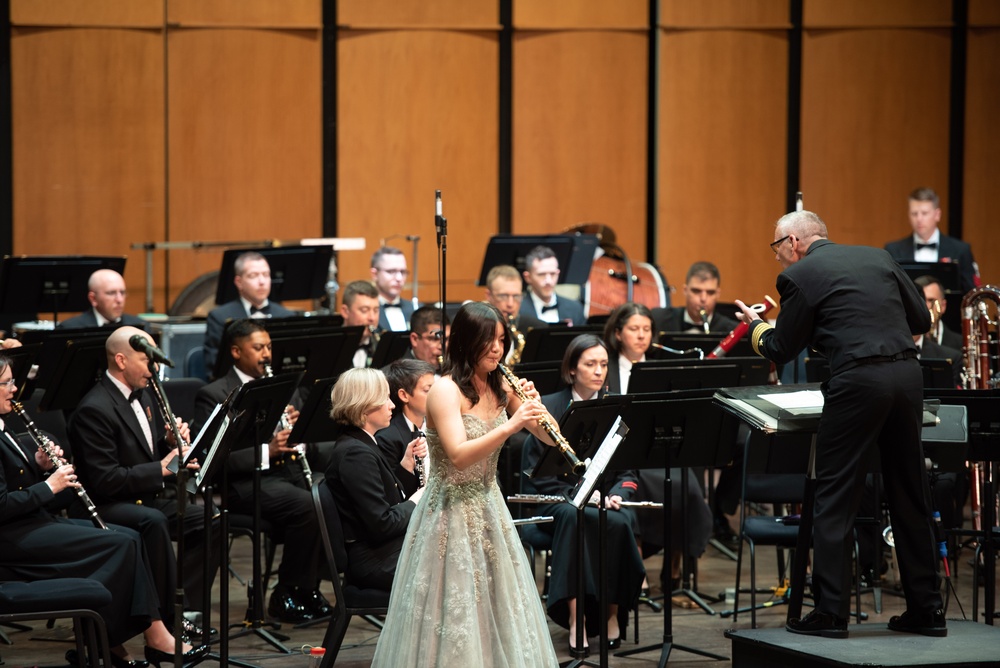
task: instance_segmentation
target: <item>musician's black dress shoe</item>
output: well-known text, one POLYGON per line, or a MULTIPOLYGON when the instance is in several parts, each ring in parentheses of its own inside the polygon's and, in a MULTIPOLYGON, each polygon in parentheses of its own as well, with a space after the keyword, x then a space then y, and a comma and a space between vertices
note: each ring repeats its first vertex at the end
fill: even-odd
POLYGON ((786 630, 798 634, 818 636, 830 638, 848 638, 847 620, 832 614, 823 612, 819 610, 814 610, 801 619, 791 619, 786 624, 786 630))
MULTIPOLYGON (((182 622, 183 628, 182 641, 190 643, 192 642, 201 643, 204 637, 204 630, 192 621, 184 618, 182 622)), ((218 635, 218 630, 213 627, 209 629, 209 636, 210 638, 218 635)))
MULTIPOLYGON (((149 646, 146 646, 144 650, 146 659, 149 663, 157 668, 160 668, 161 664, 168 667, 174 665, 174 654, 165 652, 149 646)), ((203 661, 209 652, 210 648, 207 644, 198 647, 194 647, 183 654, 182 659, 185 668, 189 668, 203 661)))
POLYGON ((315 616, 294 594, 293 589, 284 585, 278 584, 273 591, 270 599, 267 612, 271 617, 287 623, 296 624, 312 620, 315 616))
MULTIPOLYGON (((112 651, 110 655, 112 666, 115 668, 148 668, 148 662, 141 660, 127 660, 117 655, 112 651)), ((65 657, 66 661, 72 666, 79 665, 78 655, 76 649, 71 649, 66 652, 65 657)), ((91 665, 88 660, 87 665, 91 665)))
POLYGON ((316 618, 330 616, 333 610, 329 602, 317 588, 311 591, 307 591, 301 589, 297 589, 294 596, 298 603, 316 618))
POLYGON ((948 632, 943 610, 936 610, 928 612, 914 612, 907 610, 901 615, 891 617, 888 623, 888 628, 893 631, 913 633, 934 637, 946 637, 948 632))

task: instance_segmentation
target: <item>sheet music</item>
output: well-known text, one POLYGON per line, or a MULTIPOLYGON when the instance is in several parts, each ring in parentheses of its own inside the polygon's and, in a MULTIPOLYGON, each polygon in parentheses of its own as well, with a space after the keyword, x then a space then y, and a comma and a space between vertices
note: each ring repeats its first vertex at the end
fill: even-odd
POLYGON ((223 404, 217 404, 197 435, 191 445, 192 446, 184 458, 184 463, 186 464, 187 460, 196 449, 194 446, 198 444, 206 432, 212 424, 218 412, 222 408, 223 404))
POLYGON ((760 394, 757 397, 793 414, 802 414, 820 412, 824 404, 824 399, 821 390, 804 390, 794 392, 782 393, 760 394))
POLYGON ((616 451, 618 446, 628 432, 628 427, 622 420, 621 416, 618 416, 611 429, 587 467, 586 471, 577 486, 571 501, 577 508, 583 508, 587 503, 607 465, 616 451))
MULTIPOLYGON (((213 461, 219 445, 225 435, 230 422, 230 418, 227 414, 223 419, 213 441, 211 448, 209 448, 205 456, 205 461, 201 462, 200 468, 194 478, 198 489, 203 487, 204 477, 211 469, 211 465, 213 461)), ((213 417, 218 410, 221 405, 213 411, 213 417)), ((204 433, 204 427, 201 432, 204 433)), ((202 436, 200 432, 199 438, 202 436)))

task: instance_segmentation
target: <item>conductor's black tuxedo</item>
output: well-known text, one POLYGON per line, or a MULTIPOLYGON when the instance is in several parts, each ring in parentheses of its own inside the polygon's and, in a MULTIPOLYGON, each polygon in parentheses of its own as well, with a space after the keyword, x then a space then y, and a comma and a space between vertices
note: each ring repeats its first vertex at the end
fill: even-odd
MULTIPOLYGON (((278 580, 280 584, 292 587, 303 587, 307 592, 315 589, 318 582, 319 529, 309 489, 304 478, 302 466, 296 454, 287 453, 282 456, 270 459, 268 468, 261 473, 260 488, 260 500, 261 516, 280 529, 285 540, 278 580)), ((229 510, 249 515, 254 513, 253 476, 255 465, 253 443, 242 443, 231 451, 227 460, 228 479, 230 487, 228 496, 229 510)), ((225 400, 242 382, 235 369, 231 368, 226 376, 200 388, 195 398, 195 422, 202 426, 217 405, 225 400)))
MULTIPOLYGON (((225 327, 229 321, 252 317, 238 297, 211 310, 207 316, 204 349, 204 357, 205 367, 210 375, 214 368, 225 327)), ((263 310, 268 317, 275 318, 290 317, 296 313, 284 307, 280 303, 270 300, 263 310)))
MULTIPOLYGON (((64 329, 91 328, 98 326, 97 318, 94 309, 91 308, 74 317, 65 320, 60 322, 57 327, 64 329)), ((122 314, 119 322, 111 323, 106 323, 106 327, 116 327, 124 325, 136 327, 144 331, 148 331, 146 322, 139 317, 128 314, 122 314)))
MULTIPOLYGON (((939 233, 938 258, 939 262, 958 262, 961 281, 961 288, 963 295, 975 288, 975 267, 971 247, 968 243, 952 237, 947 236, 939 233)), ((914 238, 912 234, 905 238, 887 243, 884 249, 898 262, 914 262, 914 238)))
POLYGON ((348 556, 347 581, 356 586, 390 590, 409 521, 416 504, 407 500, 402 484, 382 456, 374 439, 360 428, 351 426, 346 428, 336 442, 326 474, 326 481, 334 496, 342 521, 348 556))
MULTIPOLYGON (((106 373, 83 399, 69 420, 68 429, 78 475, 105 520, 133 528, 139 532, 146 548, 158 591, 172 597, 176 587, 176 565, 171 536, 176 534, 176 501, 175 476, 163 478, 161 460, 170 450, 165 438, 165 426, 149 389, 141 392, 140 403, 153 436, 155 452, 150 450, 139 422, 128 400, 106 373)), ((189 506, 184 515, 184 585, 188 605, 201 609, 205 589, 212 586, 204 580, 203 564, 215 542, 206 535, 202 508, 189 506)))
POLYGON ((386 462, 395 472, 404 489, 406 496, 410 496, 418 488, 418 480, 415 474, 405 469, 400 463, 405 452, 407 446, 415 437, 408 425, 406 419, 401 410, 397 410, 393 414, 389 426, 375 433, 375 437, 380 450, 386 462))

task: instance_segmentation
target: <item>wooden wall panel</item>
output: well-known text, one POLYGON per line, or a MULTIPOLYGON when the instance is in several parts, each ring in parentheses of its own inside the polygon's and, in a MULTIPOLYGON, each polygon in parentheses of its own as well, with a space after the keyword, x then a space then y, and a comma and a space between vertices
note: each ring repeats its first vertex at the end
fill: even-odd
POLYGON ((803 22, 806 27, 894 27, 947 26, 952 24, 952 3, 948 0, 878 0, 874 2, 870 0, 803 0, 803 22))
POLYGON ((271 0, 167 0, 168 21, 172 24, 253 27, 293 28, 322 27, 321 0, 282 0, 278 2, 271 0))
POLYGON ((15 254, 98 254, 129 255, 125 277, 131 293, 130 310, 141 311, 145 281, 141 254, 128 251, 131 242, 161 238, 164 232, 163 62, 161 34, 143 30, 91 29, 13 29, 11 41, 11 64, 13 132, 13 247, 15 254))
POLYGON ((660 0, 660 26, 673 28, 712 27, 754 27, 761 28, 790 26, 790 0, 714 0, 710 2, 692 2, 688 0, 660 0))
MULTIPOLYGON (((659 169, 658 243, 657 258, 670 284, 680 287, 690 263, 702 260, 714 262, 721 270, 724 302, 738 298, 759 303, 765 293, 774 295, 774 279, 780 268, 768 248, 774 223, 784 212, 785 200, 786 109, 788 56, 787 35, 781 31, 685 31, 666 34, 662 40, 659 169)), ((682 294, 675 295, 674 303, 683 302, 682 294)))
POLYGON ((828 224, 832 240, 880 247, 911 232, 907 216, 907 195, 917 186, 931 186, 942 196, 942 207, 947 208, 950 31, 949 30, 880 30, 808 31, 803 40, 801 183, 807 209, 817 212, 828 224))
MULTIPOLYGON (((473 287, 478 277, 487 241, 497 231, 498 97, 498 38, 495 32, 419 31, 340 31, 338 49, 338 234, 345 237, 366 236, 368 251, 340 254, 340 283, 369 276, 369 258, 381 239, 397 235, 420 235, 418 263, 419 299, 430 302, 438 298, 434 219, 434 190, 442 190, 444 213, 449 222, 448 249, 448 300, 482 299, 482 289, 473 287)), ((412 263, 409 243, 397 237, 387 242, 404 250, 412 263)))
POLYGON ((339 0, 337 22, 341 26, 356 28, 396 27, 465 28, 495 28, 499 26, 499 13, 498 0, 437 0, 430 2, 423 0, 339 0))
MULTIPOLYGON (((322 182, 321 71, 321 44, 319 31, 212 29, 177 29, 169 32, 169 125, 169 204, 168 239, 173 240, 223 240, 284 239, 321 235, 322 182)), ((170 251, 170 287, 172 296, 199 274, 218 269, 222 252, 170 251)))
POLYGON ((583 222, 599 222, 613 227, 619 243, 632 257, 643 261, 647 255, 645 232, 647 130, 646 91, 648 38, 643 32, 576 32, 516 33, 514 47, 512 232, 520 234, 553 233, 583 222))
POLYGON ((970 26, 1000 26, 1000 3, 995 0, 969 0, 968 19, 970 26))
POLYGON ((649 23, 648 0, 617 0, 610 2, 603 0, 514 0, 513 19, 515 27, 519 29, 637 29, 648 27, 649 23))
POLYGON ((163 23, 163 3, 167 0, 10 0, 10 20, 13 25, 56 26, 161 27, 163 23))
POLYGON ((1000 181, 1000 135, 997 130, 997 120, 1000 116, 1000 54, 1000 29, 983 29, 969 31, 968 50, 964 199, 963 238, 971 244, 984 282, 996 285, 1000 284, 1000 228, 996 211, 997 185, 1000 181))

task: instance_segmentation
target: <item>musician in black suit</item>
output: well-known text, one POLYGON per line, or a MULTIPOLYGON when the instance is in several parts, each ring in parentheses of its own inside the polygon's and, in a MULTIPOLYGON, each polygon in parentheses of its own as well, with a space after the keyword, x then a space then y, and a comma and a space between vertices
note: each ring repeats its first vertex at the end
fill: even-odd
MULTIPOLYGON (((599 635, 600 630, 597 624, 600 618, 599 600, 606 600, 608 607, 608 638, 612 650, 621 644, 617 609, 633 607, 639 595, 645 572, 633 530, 636 519, 633 510, 621 506, 621 502, 630 500, 637 489, 637 478, 634 471, 618 471, 607 497, 607 542, 615 548, 608 550, 608 598, 604 599, 598 591, 598 513, 596 508, 587 508, 585 536, 587 547, 584 557, 587 636, 599 635)), ((557 624, 569 630, 570 650, 574 649, 577 614, 577 554, 575 537, 578 515, 576 507, 569 503, 545 503, 538 506, 538 514, 554 516, 553 524, 540 524, 538 528, 553 536, 552 561, 547 606, 549 615, 557 624)), ((572 340, 564 355, 561 371, 563 390, 542 397, 542 403, 557 422, 573 402, 596 398, 603 394, 608 364, 608 350, 599 337, 593 334, 583 334, 572 340)), ((564 496, 572 490, 578 479, 576 475, 569 474, 561 477, 522 478, 522 491, 526 493, 564 496)), ((525 442, 524 467, 528 471, 535 469, 547 446, 530 435, 525 442)), ((595 490, 593 500, 599 500, 595 490)))
POLYGON ((109 269, 100 269, 91 274, 88 280, 88 298, 91 308, 74 317, 65 320, 59 323, 58 327, 68 329, 109 326, 113 327, 119 324, 129 325, 145 330, 147 324, 140 318, 124 313, 126 298, 126 287, 123 277, 116 271, 109 269))
MULTIPOLYGON (((254 498, 253 475, 256 465, 252 444, 238 444, 227 459, 229 510, 249 515, 254 513, 255 505, 259 503, 262 517, 281 530, 284 544, 277 582, 269 600, 268 613, 284 622, 299 623, 331 614, 329 603, 318 590, 319 530, 309 488, 303 473, 301 452, 288 442, 290 429, 279 429, 268 442, 268 466, 260 475, 260 498, 254 498)), ((242 385, 265 376, 265 366, 271 363, 271 339, 261 321, 244 318, 230 324, 227 337, 231 344, 229 351, 234 365, 225 376, 199 389, 195 401, 195 424, 203 425, 217 406, 242 385)), ((292 405, 287 410, 289 424, 293 425, 299 414, 292 405)))
POLYGON ((381 454, 374 434, 390 424, 392 411, 388 385, 383 374, 375 369, 349 369, 340 376, 331 393, 332 418, 345 427, 334 446, 325 481, 333 493, 342 522, 348 555, 347 582, 362 588, 390 590, 409 521, 424 488, 419 489, 407 498, 402 484, 381 454))
POLYGON ((922 289, 928 309, 932 315, 932 329, 928 334, 935 342, 949 348, 961 351, 965 345, 961 334, 949 328, 945 323, 943 317, 947 309, 947 301, 945 297, 943 287, 936 277, 929 275, 924 275, 913 280, 922 289))
POLYGON ((628 381, 633 364, 645 361, 653 340, 653 319, 649 308, 642 304, 631 302, 626 302, 613 310, 609 316, 604 328, 604 342, 609 351, 609 361, 606 385, 608 392, 615 394, 627 394, 628 381))
MULTIPOLYGON (((96 579, 112 593, 111 603, 97 611, 105 621, 114 664, 125 666, 131 658, 122 643, 142 632, 152 657, 162 657, 174 651, 174 639, 161 620, 160 604, 138 533, 122 526, 112 526, 110 531, 97 528, 89 521, 64 519, 53 513, 73 499, 81 485, 71 464, 56 467, 48 456, 27 436, 19 439, 13 432, 11 401, 16 392, 9 360, 0 354, 0 500, 0 545, 0 579, 32 581, 71 577, 96 579)), ((207 646, 189 655, 186 660, 195 659, 207 650, 207 646)), ((53 442, 51 446, 57 456, 63 457, 62 449, 53 442)))
POLYGON ((535 318, 547 323, 583 325, 586 320, 582 304, 577 301, 558 297, 554 291, 560 274, 559 264, 554 251, 547 246, 537 246, 524 257, 525 267, 523 278, 530 288, 520 307, 521 316, 535 318))
POLYGON ((841 246, 828 241, 826 224, 813 212, 797 211, 780 218, 776 225, 771 247, 784 270, 776 279, 782 308, 774 327, 740 301, 736 301, 750 325, 750 342, 757 353, 777 363, 790 361, 806 344, 830 359, 831 377, 823 386, 824 408, 816 438, 816 483, 813 540, 813 590, 817 597, 815 609, 803 618, 789 620, 785 628, 795 633, 841 638, 848 636, 847 619, 851 597, 850 577, 855 515, 862 497, 868 457, 879 455, 906 601, 906 612, 889 620, 890 630, 941 636, 948 634, 940 595, 936 551, 921 438, 923 380, 912 336, 930 330, 930 316, 920 291, 887 252, 863 246, 841 246))
POLYGON ((280 303, 269 300, 271 285, 270 267, 264 256, 256 252, 246 252, 238 256, 234 263, 234 283, 238 292, 237 299, 218 306, 207 315, 204 349, 205 368, 212 374, 226 325, 230 321, 245 318, 279 318, 293 316, 294 312, 284 307, 280 303))
POLYGON ((446 325, 442 329, 442 309, 430 305, 426 305, 414 310, 410 322, 410 331, 409 335, 410 345, 403 357, 405 359, 412 359, 424 361, 432 365, 436 374, 440 372, 440 364, 450 329, 450 325, 446 325))
POLYGON ((410 326, 410 320, 415 307, 411 301, 402 300, 400 295, 409 273, 405 256, 400 249, 384 246, 375 251, 371 259, 370 273, 377 290, 380 308, 378 327, 385 331, 406 331, 410 326))
POLYGON ((739 324, 735 319, 716 312, 716 306, 721 293, 720 273, 717 267, 709 262, 700 261, 691 265, 687 273, 683 290, 686 306, 678 307, 659 307, 652 309, 655 332, 687 332, 700 333, 705 332, 705 321, 708 321, 708 333, 719 333, 721 338, 739 324))
POLYGON ((386 462, 394 469, 408 496, 420 486, 414 459, 423 461, 427 453, 426 440, 423 433, 425 423, 427 394, 434 382, 436 369, 430 364, 421 360, 409 359, 400 359, 389 364, 382 370, 387 379, 394 410, 389 426, 376 432, 375 437, 386 462))
POLYGON ((979 284, 978 266, 974 262, 970 244, 942 234, 938 228, 941 216, 940 200, 934 189, 923 187, 915 190, 909 195, 909 219, 914 233, 905 238, 887 243, 884 247, 897 262, 945 262, 958 263, 963 294, 967 293, 979 284))
MULTIPOLYGON (((177 527, 176 476, 166 468, 178 454, 173 432, 167 430, 153 396, 145 390, 151 377, 146 354, 132 349, 128 338, 140 334, 152 345, 152 338, 141 330, 126 326, 113 331, 106 343, 108 370, 81 401, 67 424, 79 476, 105 520, 133 528, 141 534, 160 595, 170 602, 176 589, 176 564, 171 538, 177 527)), ((202 508, 188 504, 184 517, 184 587, 188 606, 202 607, 204 593, 211 588, 211 579, 206 582, 203 573, 204 559, 212 558, 216 564, 215 541, 205 530, 202 508)), ((180 421, 180 433, 187 442, 190 438, 188 424, 180 421)))
POLYGON ((343 292, 342 301, 340 312, 344 319, 344 326, 348 327, 359 326, 365 327, 359 346, 354 355, 352 367, 359 368, 370 366, 381 332, 378 328, 380 314, 379 295, 377 289, 371 281, 365 280, 358 280, 348 283, 343 292))

